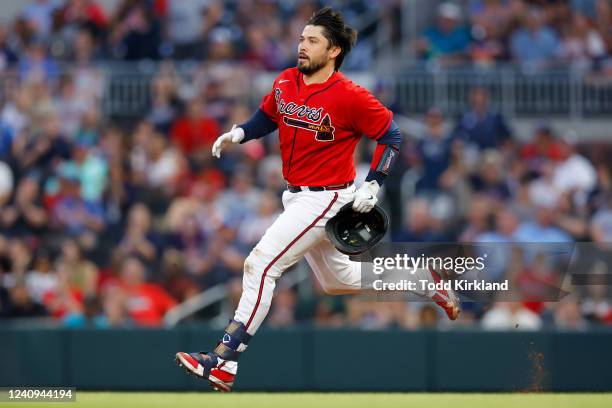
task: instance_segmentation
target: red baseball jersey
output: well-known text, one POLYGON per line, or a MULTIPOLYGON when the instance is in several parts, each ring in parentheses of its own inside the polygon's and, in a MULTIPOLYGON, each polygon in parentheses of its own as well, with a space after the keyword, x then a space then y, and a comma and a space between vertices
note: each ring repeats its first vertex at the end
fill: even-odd
POLYGON ((392 112, 385 107, 368 91, 352 82, 339 72, 334 72, 326 82, 308 85, 304 84, 303 75, 295 67, 283 71, 275 80, 271 92, 263 98, 260 108, 269 117, 276 122, 278 126, 283 167, 283 175, 289 184, 300 186, 324 186, 341 184, 354 180, 355 176, 354 155, 355 148, 362 135, 376 140, 386 133, 392 121, 392 112))

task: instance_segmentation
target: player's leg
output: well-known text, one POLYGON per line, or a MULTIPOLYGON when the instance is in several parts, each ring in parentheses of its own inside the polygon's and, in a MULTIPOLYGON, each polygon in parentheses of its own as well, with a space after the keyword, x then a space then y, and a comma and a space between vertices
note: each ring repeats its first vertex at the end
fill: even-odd
POLYGON ((285 210, 269 228, 245 261, 243 279, 243 291, 236 313, 214 351, 209 353, 177 353, 177 362, 191 373, 209 380, 214 387, 227 391, 231 389, 237 368, 237 361, 240 355, 246 348, 250 339, 260 326, 269 310, 276 281, 285 270, 297 262, 307 251, 325 237, 324 225, 331 216, 338 209, 339 193, 325 191, 317 192, 284 193, 283 200, 285 210))
MULTIPOLYGON (((338 251, 329 240, 325 238, 305 254, 306 259, 326 293, 333 294, 348 294, 358 292, 371 292, 374 290, 368 285, 362 283, 361 263, 350 260, 349 256, 338 251)), ((452 290, 416 290, 412 292, 419 296, 429 298, 441 307, 451 320, 455 320, 459 313, 459 299, 452 290)), ((405 274, 402 279, 414 281, 418 286, 419 281, 424 280, 435 283, 441 279, 439 274, 435 271, 421 268, 416 270, 414 274, 405 274)))
POLYGON ((313 247, 305 254, 305 258, 324 291, 328 294, 336 295, 341 294, 347 294, 362 291, 361 278, 361 264, 350 260, 349 256, 338 251, 328 239, 323 239, 317 245, 313 247))
POLYGON ((286 192, 283 197, 283 202, 285 210, 267 231, 245 261, 243 280, 243 292, 234 319, 244 323, 247 332, 251 335, 255 334, 268 312, 270 307, 276 280, 280 277, 282 273, 301 259, 308 250, 319 243, 325 236, 324 226, 327 221, 337 209, 340 197, 338 193, 330 192, 313 192, 291 193, 286 192))

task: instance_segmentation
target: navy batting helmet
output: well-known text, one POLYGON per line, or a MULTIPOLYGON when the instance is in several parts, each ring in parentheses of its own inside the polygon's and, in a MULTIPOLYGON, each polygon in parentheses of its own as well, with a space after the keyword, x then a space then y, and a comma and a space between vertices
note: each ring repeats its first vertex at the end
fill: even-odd
POLYGON ((326 233, 329 239, 336 248, 341 252, 348 255, 357 255, 371 248, 380 241, 387 231, 389 222, 386 214, 382 208, 377 205, 369 212, 365 213, 360 213, 353 210, 352 202, 343 206, 326 224, 326 233))

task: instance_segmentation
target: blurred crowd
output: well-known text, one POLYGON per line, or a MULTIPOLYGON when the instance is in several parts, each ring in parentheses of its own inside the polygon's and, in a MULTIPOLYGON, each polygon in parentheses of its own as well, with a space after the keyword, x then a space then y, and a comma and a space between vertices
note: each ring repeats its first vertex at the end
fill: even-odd
POLYGON ((396 55, 415 55, 422 59, 446 65, 472 63, 481 66, 489 66, 497 62, 514 62, 528 68, 540 68, 546 66, 567 66, 607 73, 612 72, 612 2, 608 0, 458 0, 439 3, 431 25, 415 38, 406 38, 406 26, 415 20, 409 13, 429 14, 427 10, 437 3, 417 4, 404 14, 401 0, 337 0, 325 2, 315 1, 243 0, 239 1, 201 0, 178 1, 162 0, 118 0, 113 8, 94 0, 32 0, 16 18, 0 24, 0 71, 15 65, 21 72, 38 68, 50 75, 57 74, 57 65, 63 62, 80 62, 107 60, 138 60, 189 59, 214 62, 231 60, 249 64, 259 69, 275 71, 294 65, 295 41, 305 21, 323 4, 341 9, 348 22, 360 30, 360 40, 344 66, 349 69, 369 69, 376 58, 384 35, 384 47, 394 47, 396 55))
MULTIPOLYGON (((42 318, 67 327, 110 327, 159 326, 172 307, 216 285, 226 285, 230 311, 239 300, 244 259, 281 210, 280 197, 285 187, 276 135, 231 148, 219 161, 211 157, 210 148, 215 138, 232 124, 245 122, 252 110, 240 97, 240 79, 245 73, 225 64, 221 70, 231 81, 227 84, 204 70, 187 79, 181 78, 170 61, 160 65, 152 80, 149 111, 129 123, 117 122, 102 113, 103 72, 93 63, 95 30, 82 28, 82 19, 57 31, 54 19, 40 19, 57 11, 49 2, 38 0, 22 16, 39 22, 24 24, 32 30, 44 30, 47 39, 73 32, 75 44, 64 49, 73 54, 70 69, 58 69, 40 41, 15 54, 20 76, 6 83, 0 110, 0 319, 42 318), (50 14, 41 14, 47 4, 50 14)), ((380 196, 392 218, 390 239, 397 242, 473 242, 509 244, 504 263, 487 271, 489 280, 511 279, 516 295, 509 301, 466 302, 460 323, 500 329, 536 329, 547 325, 575 329, 612 322, 612 311, 606 286, 589 285, 557 302, 543 302, 538 295, 542 286, 562 286, 563 271, 538 257, 526 257, 524 243, 557 243, 592 242, 595 261, 605 259, 607 245, 612 241, 612 168, 609 145, 578 146, 576 133, 543 122, 528 134, 517 134, 512 122, 492 108, 487 88, 474 87, 460 117, 449 117, 439 108, 431 107, 418 130, 404 130, 405 141, 400 157, 380 196)), ((314 280, 298 288, 278 284, 267 325, 283 326, 300 323, 333 326, 418 328, 446 325, 435 304, 398 301, 378 302, 366 297, 328 297, 314 280)), ((374 145, 363 142, 357 149, 358 183, 366 176, 374 145)), ((87 15, 98 16, 94 2, 70 1, 65 6, 90 11, 87 15)), ((169 7, 171 3, 127 1, 122 9, 144 11, 149 3, 169 7)), ((590 274, 610 274, 604 261, 588 264, 590 274)), ((218 314, 217 303, 193 317, 204 321, 218 314)), ((99 16, 101 27, 113 27, 108 17, 99 16)))
POLYGON ((436 22, 423 33, 422 37, 415 42, 414 49, 421 58, 445 64, 455 64, 471 62, 481 66, 488 66, 500 61, 512 61, 524 67, 533 69, 555 66, 597 71, 605 73, 612 73, 612 3, 608 0, 470 0, 467 9, 459 7, 456 3, 446 2, 438 5, 436 22))
MULTIPOLYGON (((21 69, 28 69, 33 65, 39 65, 52 75, 58 63, 93 60, 141 60, 184 59, 214 61, 238 60, 260 69, 279 70, 294 65, 297 37, 303 28, 303 24, 321 5, 315 1, 242 0, 238 1, 202 0, 177 1, 163 0, 121 0, 111 9, 94 0, 32 0, 14 20, 3 23, 0 27, 0 69, 16 64, 21 69)), ((348 20, 353 21, 376 6, 370 2, 361 0, 337 1, 348 20)), ((364 40, 372 33, 364 30, 362 34, 364 40)), ((362 41, 358 48, 365 47, 366 41, 362 41)))

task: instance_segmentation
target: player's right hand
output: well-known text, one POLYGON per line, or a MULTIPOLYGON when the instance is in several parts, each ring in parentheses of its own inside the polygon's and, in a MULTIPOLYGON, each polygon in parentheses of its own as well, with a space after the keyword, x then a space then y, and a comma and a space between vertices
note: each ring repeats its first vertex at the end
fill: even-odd
POLYGON ((372 210, 375 205, 378 201, 377 195, 380 189, 380 186, 377 181, 373 180, 369 181, 365 181, 361 186, 355 193, 355 196, 352 208, 356 211, 362 213, 366 213, 372 210))
POLYGON ((234 124, 231 130, 217 138, 212 147, 212 155, 217 158, 220 158, 221 152, 222 150, 231 144, 238 143, 243 140, 245 136, 243 128, 238 127, 234 124))

